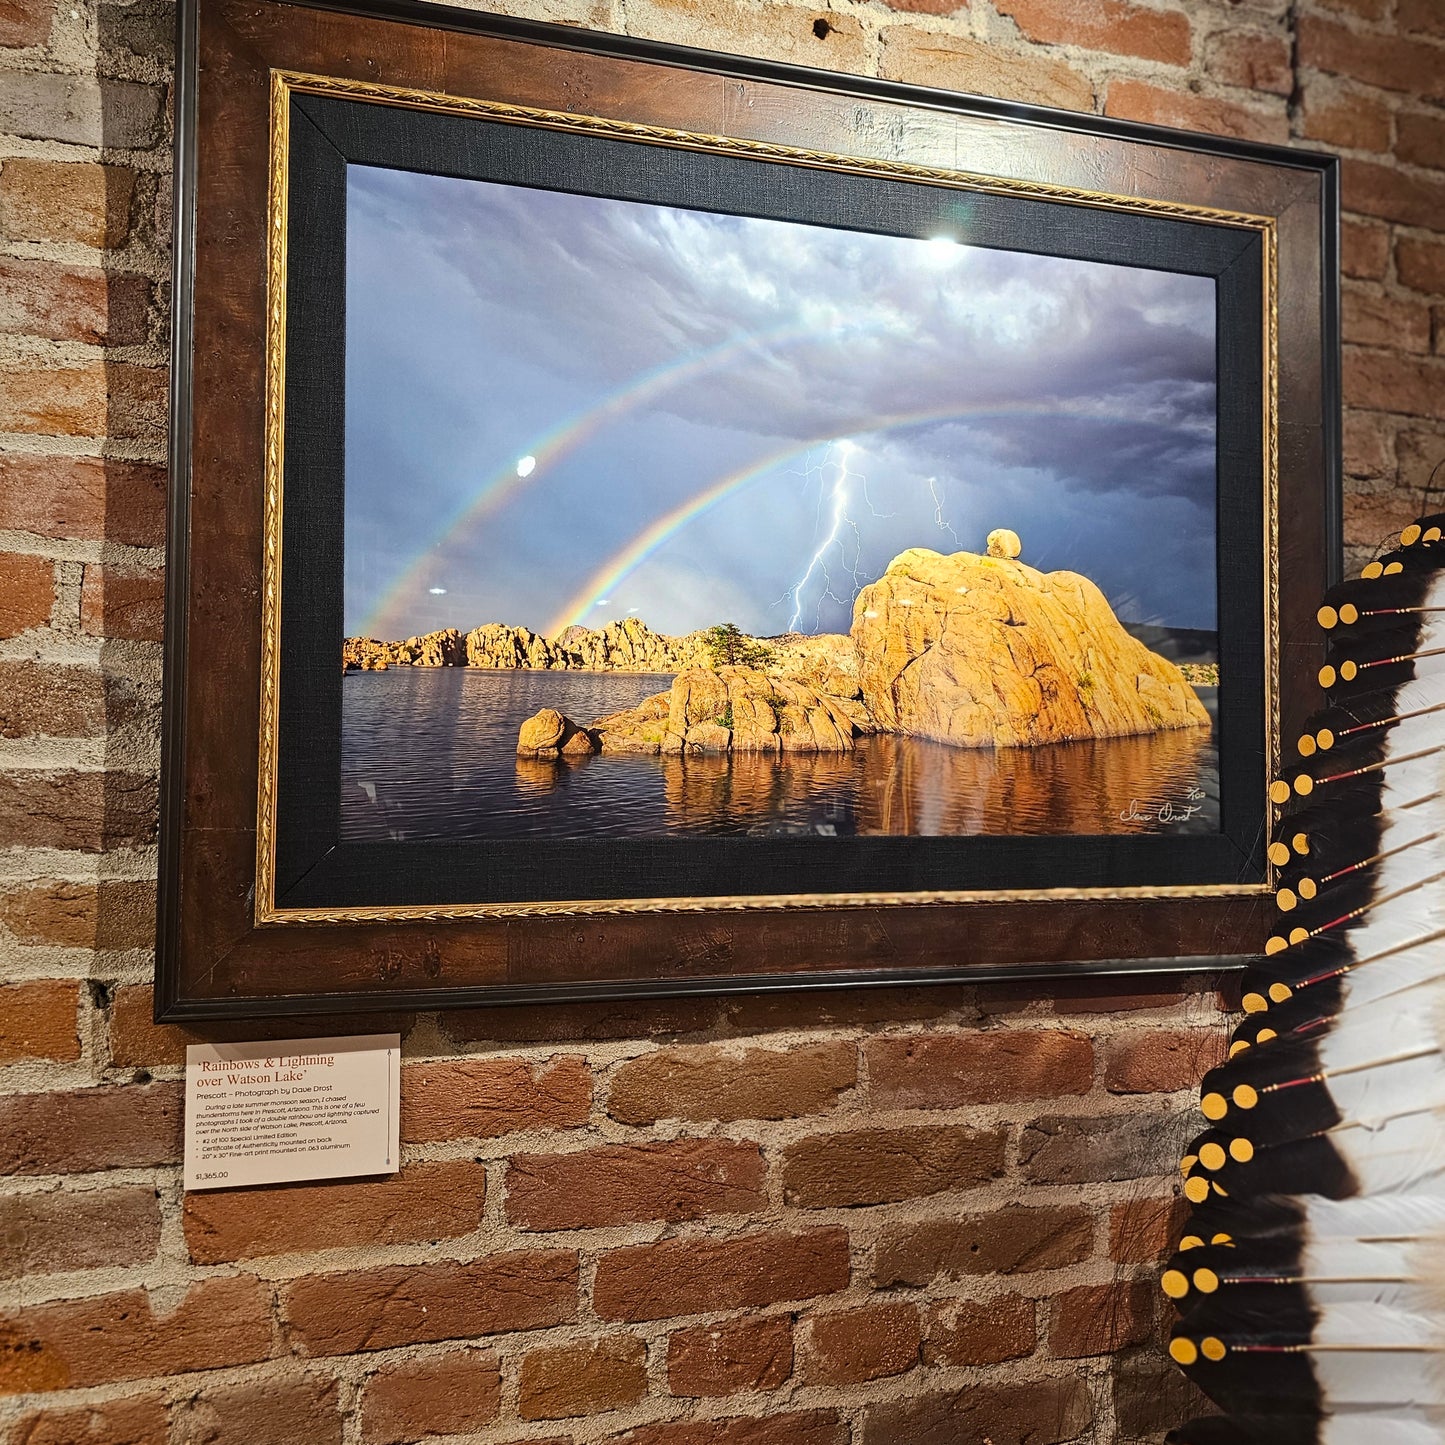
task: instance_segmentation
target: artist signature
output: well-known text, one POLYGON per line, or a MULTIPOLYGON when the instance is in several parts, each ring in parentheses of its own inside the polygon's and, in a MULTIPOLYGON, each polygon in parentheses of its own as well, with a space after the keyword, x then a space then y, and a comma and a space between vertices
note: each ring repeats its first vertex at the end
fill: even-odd
POLYGON ((1205 794, 1202 789, 1194 788, 1187 793, 1183 802, 1166 801, 1156 805, 1141 804, 1138 799, 1131 799, 1128 807, 1119 813, 1119 820, 1125 822, 1160 823, 1181 823, 1189 820, 1203 809, 1205 794))

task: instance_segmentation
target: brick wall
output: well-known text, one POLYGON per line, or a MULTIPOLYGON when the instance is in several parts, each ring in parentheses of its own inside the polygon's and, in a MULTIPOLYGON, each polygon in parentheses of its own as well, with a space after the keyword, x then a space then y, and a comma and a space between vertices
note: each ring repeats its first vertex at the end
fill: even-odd
MULTIPOLYGON (((0 1176, 0 1433, 10 1445, 382 1445, 446 1434, 486 1445, 860 1445, 1154 1441, 1189 1405, 1153 1343, 1161 1319, 1148 1275, 1174 1211, 1177 1144, 1192 1127, 1190 1084, 1220 1048, 1219 1002, 1202 978, 1107 986, 986 987, 321 1021, 290 1033, 394 1026, 405 1033, 403 1171, 385 1180, 191 1196, 179 1189, 180 1060, 193 1032, 150 1025, 162 536, 170 12, 160 3, 0 0, 0 1176)), ((1347 529, 1363 551, 1413 513, 1445 446, 1445 7, 1441 0, 1233 0, 1140 4, 1119 0, 842 0, 832 9, 695 0, 517 0, 516 11, 699 45, 1249 136, 1337 147, 1346 155, 1347 529)), ((258 1036, 256 1024, 203 1036, 258 1036)))

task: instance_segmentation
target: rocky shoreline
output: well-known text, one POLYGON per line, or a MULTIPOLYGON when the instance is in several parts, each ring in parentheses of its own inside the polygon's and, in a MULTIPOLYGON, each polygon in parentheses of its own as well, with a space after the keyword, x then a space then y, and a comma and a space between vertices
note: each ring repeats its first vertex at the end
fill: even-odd
MULTIPOLYGON (((522 757, 559 759, 596 753, 846 752, 871 732, 890 732, 968 748, 1018 747, 1209 726, 1209 717, 1183 670, 1127 633, 1096 584, 1075 572, 1042 573, 1017 560, 1017 542, 1004 556, 993 551, 942 555, 922 547, 903 552, 856 599, 850 633, 754 639, 727 625, 671 638, 632 617, 594 630, 575 626, 551 640, 525 629, 490 623, 464 634, 453 628, 395 642, 348 637, 342 656, 346 670, 374 670, 394 665, 625 671, 674 675, 671 686, 629 709, 583 723, 547 707, 522 724, 516 748, 522 757)), ((1212 664, 1191 667, 1201 685, 1218 680, 1212 664)))

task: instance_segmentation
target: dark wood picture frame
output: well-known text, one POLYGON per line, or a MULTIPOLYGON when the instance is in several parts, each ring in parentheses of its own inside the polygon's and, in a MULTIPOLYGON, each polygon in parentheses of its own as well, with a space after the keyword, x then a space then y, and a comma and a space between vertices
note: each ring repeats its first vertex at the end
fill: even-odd
POLYGON ((158 1020, 416 1007, 1187 967, 1253 950, 1271 892, 1262 795, 1324 652, 1312 615, 1339 554, 1338 180, 1333 158, 699 52, 401 0, 303 6, 271 0, 183 0, 177 54, 177 214, 158 1020), (700 848, 667 888, 645 885, 657 855, 635 849, 590 896, 566 880, 594 844, 558 840, 561 881, 531 884, 519 856, 463 844, 343 844, 335 823, 340 669, 303 660, 339 655, 341 392, 334 365, 336 178, 351 160, 474 176, 477 126, 525 145, 579 145, 617 158, 607 194, 650 199, 648 172, 669 172, 674 195, 705 194, 715 210, 812 218, 799 205, 927 206, 962 189, 988 202, 995 244, 1215 275, 1220 290, 1220 634, 1236 678, 1220 751, 1226 786, 1221 834, 1191 839, 889 839, 886 853, 837 840, 823 853, 700 848))

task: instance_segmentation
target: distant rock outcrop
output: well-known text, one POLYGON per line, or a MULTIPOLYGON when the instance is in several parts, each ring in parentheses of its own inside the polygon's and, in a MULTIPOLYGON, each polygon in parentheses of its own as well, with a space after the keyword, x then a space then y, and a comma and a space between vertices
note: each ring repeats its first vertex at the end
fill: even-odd
POLYGON ((603 753, 843 752, 853 749, 855 737, 875 730, 856 694, 850 698, 822 692, 804 683, 749 667, 692 668, 677 676, 670 690, 650 696, 637 706, 597 719, 591 726, 603 753))
POLYGON ((1209 724, 1208 714, 1178 669, 1127 634, 1098 587, 1082 575, 1063 571, 1046 574, 1013 559, 960 552, 947 556, 919 547, 898 555, 881 578, 863 589, 856 601, 852 629, 864 705, 879 729, 970 747, 1027 746, 1076 739, 1122 736, 1209 724))

